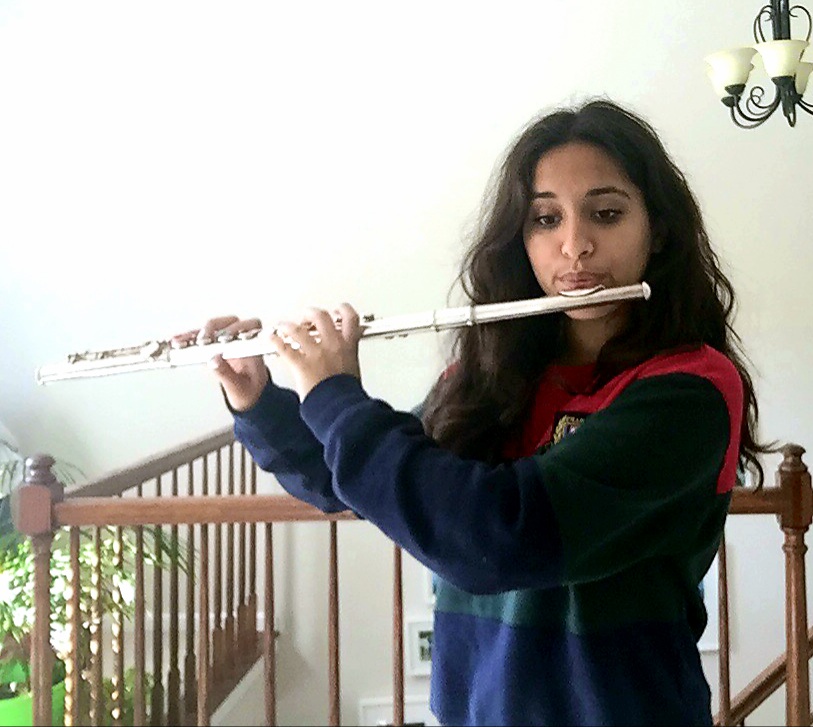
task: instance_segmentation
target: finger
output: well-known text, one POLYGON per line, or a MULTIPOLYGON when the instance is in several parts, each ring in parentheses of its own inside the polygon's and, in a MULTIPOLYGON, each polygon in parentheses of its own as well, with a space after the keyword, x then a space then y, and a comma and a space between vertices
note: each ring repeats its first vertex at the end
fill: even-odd
POLYGON ((341 333, 343 338, 347 341, 357 344, 362 334, 363 330, 360 325, 360 318, 358 313, 353 306, 348 303, 341 303, 333 313, 340 319, 341 333))
POLYGON ((198 343, 209 343, 216 340, 216 333, 223 328, 228 326, 239 320, 237 316, 232 315, 230 316, 223 316, 210 319, 206 321, 199 331, 195 341, 198 343))
POLYGON ((323 342, 335 341, 337 337, 337 333, 336 322, 326 310, 318 308, 306 308, 303 318, 303 323, 310 323, 313 327, 318 337, 323 342))
POLYGON ((269 379, 269 375, 267 369, 263 367, 254 372, 247 372, 242 369, 236 369, 232 366, 232 362, 224 360, 221 355, 216 355, 207 363, 219 381, 230 404, 238 411, 242 411, 252 406, 259 398, 269 379))
POLYGON ((169 339, 171 344, 175 347, 182 347, 191 343, 197 339, 200 329, 193 329, 182 333, 173 334, 169 339))
POLYGON ((175 334, 170 337, 170 343, 175 347, 183 347, 195 343, 214 340, 213 332, 218 330, 238 320, 236 316, 224 316, 207 320, 201 328, 191 330, 181 333, 175 334))
POLYGON ((304 349, 311 350, 316 344, 309 330, 309 327, 303 324, 289 321, 284 321, 277 324, 272 334, 279 338, 288 349, 298 352, 304 349))
POLYGON ((249 318, 251 319, 239 320, 216 329, 213 333, 214 339, 222 342, 233 340, 251 332, 258 332, 262 329, 262 324, 259 318, 249 318))
POLYGON ((220 353, 210 359, 208 363, 209 368, 212 370, 229 397, 229 399, 235 403, 249 392, 254 384, 251 376, 247 375, 242 369, 235 369, 230 361, 225 360, 220 353))
POLYGON ((240 376, 223 358, 219 353, 211 359, 208 364, 222 384, 227 388, 231 387, 238 388, 242 382, 240 376))
MULTIPOLYGON (((294 341, 287 333, 280 329, 280 323, 268 337, 274 350, 281 360, 288 362, 295 362, 302 358, 301 345, 294 341)), ((289 324, 292 326, 296 324, 289 324)))

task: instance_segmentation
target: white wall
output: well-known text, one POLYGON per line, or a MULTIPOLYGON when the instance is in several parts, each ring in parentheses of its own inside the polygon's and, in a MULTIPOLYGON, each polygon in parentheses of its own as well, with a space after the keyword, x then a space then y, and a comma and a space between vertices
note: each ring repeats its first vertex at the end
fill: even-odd
MULTIPOLYGON (((329 306, 346 298, 364 312, 388 315, 442 306, 493 162, 529 117, 556 104, 604 93, 650 118, 698 193, 717 249, 740 294, 738 327, 756 367, 764 435, 809 445, 813 440, 813 383, 806 365, 813 355, 813 337, 808 336, 813 118, 804 115, 792 130, 780 116, 752 132, 735 128, 707 82, 702 57, 713 50, 748 43, 757 1, 653 3, 644 0, 472 3, 419 0, 401 5, 361 0, 301 3, 241 2, 41 3, 0 0, 0 256, 3 341, 0 418, 28 452, 43 450, 79 465, 90 477, 229 424, 218 393, 205 369, 142 374, 35 387, 34 369, 73 352, 166 337, 222 312, 282 319, 308 303, 329 306)), ((783 647, 783 599, 779 534, 774 518, 735 518, 729 527, 734 590, 734 687, 742 686, 783 647)), ((440 343, 417 335, 404 341, 362 344, 364 375, 370 392, 404 408, 418 401, 441 365, 440 343)), ((348 618, 346 645, 364 633, 388 633, 387 591, 369 583, 389 582, 389 549, 383 539, 354 525, 344 536, 342 588, 368 596, 348 618)), ((281 701, 291 720, 314 720, 292 705, 304 678, 319 677, 322 632, 293 605, 298 631, 281 701)), ((345 665, 346 714, 352 715, 358 699, 386 695, 387 636, 367 659, 345 665)), ((759 714, 763 724, 779 723, 785 713, 778 697, 759 714)), ((408 597, 421 609, 418 570, 408 575, 408 597)), ((324 536, 300 534, 298 552, 324 536)), ((424 679, 408 688, 424 692, 424 679)))

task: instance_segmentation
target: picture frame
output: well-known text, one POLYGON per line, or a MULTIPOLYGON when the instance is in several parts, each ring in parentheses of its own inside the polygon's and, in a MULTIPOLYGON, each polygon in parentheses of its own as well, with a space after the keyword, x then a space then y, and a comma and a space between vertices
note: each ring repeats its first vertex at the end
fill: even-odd
POLYGON ((429 676, 431 672, 432 647, 434 627, 432 617, 407 618, 404 631, 407 673, 412 676, 429 676))
POLYGON ((701 653, 710 652, 715 652, 719 650, 719 598, 718 579, 719 575, 718 556, 716 556, 701 583, 701 588, 704 602, 708 616, 708 621, 705 629, 698 643, 698 647, 701 653))

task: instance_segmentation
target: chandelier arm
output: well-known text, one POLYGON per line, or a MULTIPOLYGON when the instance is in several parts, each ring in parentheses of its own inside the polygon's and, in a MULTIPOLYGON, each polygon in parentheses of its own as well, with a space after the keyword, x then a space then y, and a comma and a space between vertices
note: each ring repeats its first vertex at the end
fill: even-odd
MULTIPOLYGON (((757 89, 753 89, 745 103, 745 109, 743 109, 740 103, 740 98, 736 99, 735 106, 742 118, 750 122, 756 122, 761 123, 771 115, 779 106, 781 99, 778 87, 774 97, 769 105, 764 106, 753 100, 757 89), (760 111, 754 111, 755 106, 760 111)), ((760 91, 765 92, 761 87, 757 87, 760 91)))
POLYGON ((811 36, 811 32, 813 32, 813 18, 808 10, 804 6, 796 5, 791 7, 789 13, 790 17, 797 17, 794 13, 795 10, 799 10, 803 12, 807 17, 809 26, 807 35, 805 39, 809 43, 811 36))
POLYGON ((780 100, 781 95, 779 89, 775 85, 775 96, 767 106, 760 103, 765 93, 765 89, 761 86, 754 86, 751 90, 745 102, 746 108, 749 113, 759 116, 761 111, 771 113, 780 100))
POLYGON ((755 17, 753 27, 753 31, 755 42, 765 42, 765 37, 761 27, 762 17, 764 14, 768 20, 772 20, 773 17, 772 12, 771 5, 764 5, 755 17))
POLYGON ((808 114, 813 115, 813 107, 805 102, 801 98, 797 98, 797 105, 808 114))
POLYGON ((737 126, 744 129, 751 129, 761 125, 767 118, 767 116, 758 120, 748 120, 750 123, 743 123, 738 117, 736 112, 739 111, 742 116, 742 112, 733 105, 729 108, 732 121, 737 126))
POLYGON ((779 105, 781 99, 778 92, 772 103, 766 107, 762 107, 765 113, 754 115, 750 115, 753 113, 749 107, 747 111, 742 108, 739 98, 735 99, 733 103, 728 104, 733 122, 739 127, 749 129, 760 125, 771 116, 779 105))

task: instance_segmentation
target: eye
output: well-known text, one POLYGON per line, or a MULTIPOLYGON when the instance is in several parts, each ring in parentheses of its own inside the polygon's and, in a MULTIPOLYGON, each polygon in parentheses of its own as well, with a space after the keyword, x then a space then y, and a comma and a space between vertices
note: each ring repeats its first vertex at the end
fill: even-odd
POLYGON ((618 221, 618 220, 624 212, 620 209, 609 208, 598 210, 594 213, 594 217, 599 221, 605 223, 610 223, 618 221))
POLYGON ((544 214, 540 215, 537 215, 533 217, 534 222, 542 227, 551 227, 555 225, 558 220, 558 216, 551 214, 544 214))

